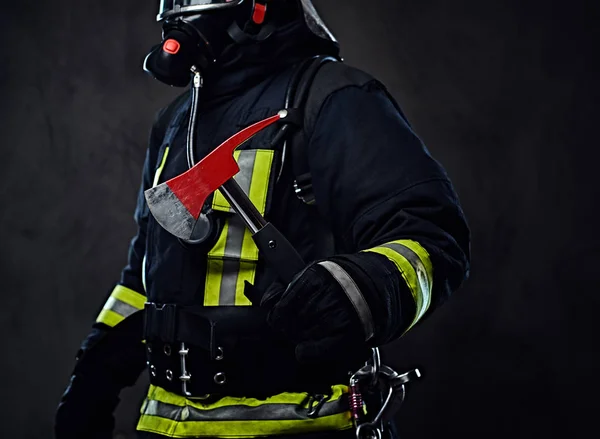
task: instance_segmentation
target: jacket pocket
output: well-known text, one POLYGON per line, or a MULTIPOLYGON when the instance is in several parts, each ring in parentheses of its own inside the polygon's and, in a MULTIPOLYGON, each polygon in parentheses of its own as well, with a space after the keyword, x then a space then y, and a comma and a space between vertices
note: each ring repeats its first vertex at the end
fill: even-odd
MULTIPOLYGON (((254 283, 259 254, 250 232, 241 219, 234 211, 219 191, 216 191, 212 203, 212 210, 229 213, 217 242, 207 255, 207 271, 204 300, 204 306, 247 306, 252 304, 244 294, 245 282, 254 283)), ((272 150, 260 149, 248 149, 234 152, 234 158, 238 163, 240 171, 234 178, 260 213, 264 215, 267 210, 274 181, 273 174, 276 152, 272 150)))

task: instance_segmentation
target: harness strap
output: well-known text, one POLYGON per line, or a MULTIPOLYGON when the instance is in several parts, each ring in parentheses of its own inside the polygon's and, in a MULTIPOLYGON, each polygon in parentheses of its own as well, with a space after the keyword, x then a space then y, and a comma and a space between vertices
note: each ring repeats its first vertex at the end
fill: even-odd
POLYGON ((315 204, 315 198, 312 189, 312 185, 308 160, 308 155, 306 152, 306 141, 307 137, 305 133, 312 131, 312 127, 308 127, 305 123, 306 119, 305 115, 308 102, 309 93, 316 76, 321 67, 327 63, 337 61, 337 59, 329 56, 319 56, 314 59, 302 76, 296 93, 293 102, 293 108, 297 109, 302 112, 303 118, 302 127, 294 132, 289 141, 291 147, 292 169, 294 177, 294 186, 295 192, 299 199, 308 204, 315 204))

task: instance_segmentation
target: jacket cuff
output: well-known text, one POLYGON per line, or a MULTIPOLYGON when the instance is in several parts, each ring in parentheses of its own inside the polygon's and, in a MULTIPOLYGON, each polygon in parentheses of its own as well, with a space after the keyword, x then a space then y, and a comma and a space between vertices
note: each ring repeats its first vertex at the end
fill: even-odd
POLYGON ((424 313, 422 303, 416 300, 410 285, 413 278, 399 268, 398 264, 386 255, 375 251, 366 251, 354 254, 336 256, 321 264, 333 263, 340 267, 351 280, 351 282, 329 270, 336 279, 352 303, 363 325, 367 341, 373 346, 380 346, 390 342, 402 335, 415 324, 420 316, 424 313), (353 298, 362 298, 362 302, 353 298), (368 328, 372 328, 370 337, 368 328))

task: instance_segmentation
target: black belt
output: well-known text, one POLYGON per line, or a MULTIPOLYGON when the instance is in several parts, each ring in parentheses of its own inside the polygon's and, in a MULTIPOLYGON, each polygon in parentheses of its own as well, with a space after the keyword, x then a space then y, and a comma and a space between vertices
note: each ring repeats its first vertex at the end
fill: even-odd
POLYGON ((154 303, 147 303, 145 309, 145 334, 151 383, 186 397, 203 397, 207 395, 220 395, 262 398, 285 392, 301 392, 324 393, 334 384, 341 384, 347 382, 347 371, 342 368, 302 366, 295 359, 295 346, 286 340, 276 336, 266 323, 266 311, 257 307, 221 307, 185 308, 172 304, 159 305, 154 303))

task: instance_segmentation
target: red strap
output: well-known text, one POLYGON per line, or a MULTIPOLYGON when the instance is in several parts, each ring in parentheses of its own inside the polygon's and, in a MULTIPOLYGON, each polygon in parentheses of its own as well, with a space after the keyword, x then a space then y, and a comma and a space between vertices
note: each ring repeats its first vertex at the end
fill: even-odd
POLYGON ((252 20, 256 24, 262 24, 264 21, 267 7, 266 4, 256 3, 255 3, 252 20))

